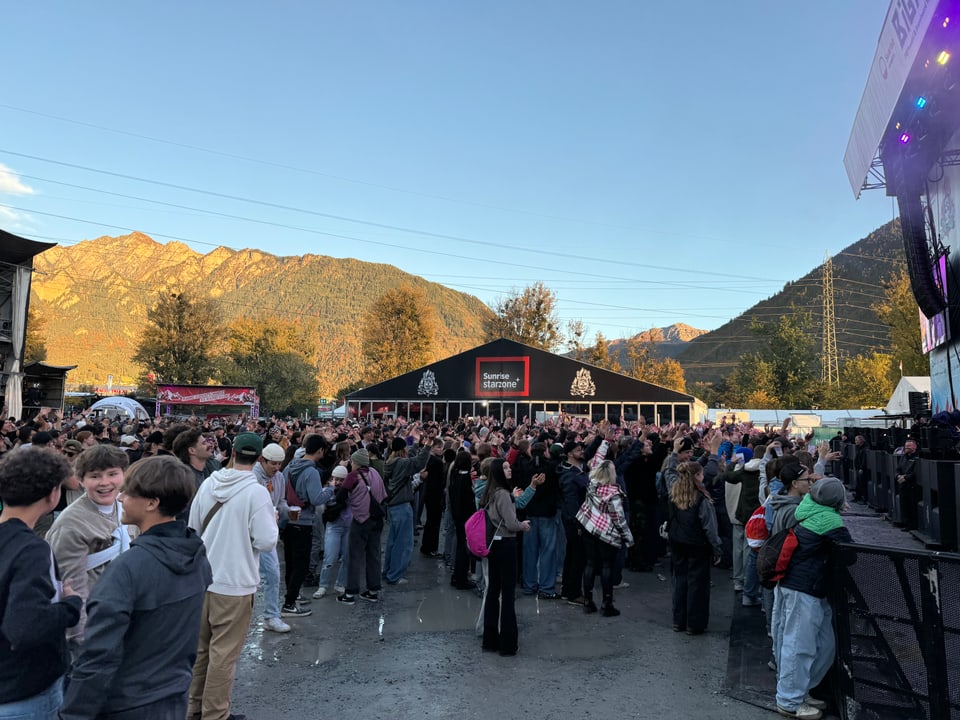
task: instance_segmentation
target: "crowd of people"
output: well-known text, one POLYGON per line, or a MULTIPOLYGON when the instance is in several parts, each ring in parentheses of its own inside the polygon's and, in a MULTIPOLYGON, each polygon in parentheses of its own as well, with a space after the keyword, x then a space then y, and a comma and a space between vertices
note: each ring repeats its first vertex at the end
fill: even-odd
POLYGON ((365 423, 343 420, 157 418, 153 423, 61 416, 47 409, 31 422, 5 422, 0 442, 0 538, 5 551, 0 562, 0 718, 242 718, 229 710, 235 669, 251 620, 257 588, 263 586, 263 628, 285 634, 332 590, 339 604, 378 603, 383 587, 404 585, 419 534, 421 556, 445 560, 453 587, 484 596, 477 624, 483 650, 514 656, 520 645, 514 599, 517 591, 615 618, 614 590, 628 586, 623 571, 650 572, 669 555, 673 594, 672 629, 695 636, 708 630, 712 567, 727 568, 743 606, 762 608, 771 637, 772 666, 778 673, 777 706, 788 717, 819 718, 822 702, 810 696, 833 660, 831 616, 823 585, 828 544, 849 538, 839 514, 845 495, 838 480, 825 476, 824 465, 836 457, 829 447, 791 438, 789 428, 755 428, 748 423, 718 427, 585 420, 564 416, 539 422, 473 418, 442 422, 382 418, 365 423), (760 587, 754 546, 744 530, 760 507, 769 531, 794 526, 799 545, 787 575, 774 590, 760 587), (487 512, 489 554, 481 559, 467 551, 466 524, 479 507, 487 512), (162 673, 146 649, 162 646, 162 673), (281 589, 278 543, 282 546, 284 581, 281 589))

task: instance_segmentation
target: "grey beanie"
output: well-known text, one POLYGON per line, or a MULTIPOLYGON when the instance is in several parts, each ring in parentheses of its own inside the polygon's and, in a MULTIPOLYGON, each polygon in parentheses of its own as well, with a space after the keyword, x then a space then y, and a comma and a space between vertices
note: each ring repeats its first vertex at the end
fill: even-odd
POLYGON ((810 490, 810 495, 813 501, 821 505, 835 508, 838 511, 842 509, 846 500, 846 495, 844 487, 841 481, 834 477, 829 477, 818 480, 810 490))

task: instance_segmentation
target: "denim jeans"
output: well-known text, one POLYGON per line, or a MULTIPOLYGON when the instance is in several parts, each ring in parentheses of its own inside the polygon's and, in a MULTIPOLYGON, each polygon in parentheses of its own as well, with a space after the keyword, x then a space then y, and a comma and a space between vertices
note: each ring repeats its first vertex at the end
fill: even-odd
POLYGON ((746 559, 745 554, 747 550, 745 534, 745 525, 738 523, 733 523, 732 530, 732 548, 733 574, 733 580, 735 584, 744 584, 745 564, 746 559))
POLYGON ((523 570, 523 589, 531 593, 538 591, 546 593, 555 593, 557 567, 556 563, 557 525, 554 515, 547 517, 528 517, 531 526, 530 531, 524 534, 522 542, 523 570))
POLYGON ((456 530, 452 515, 448 507, 443 514, 441 528, 441 532, 443 539, 443 554, 445 563, 451 566, 454 564, 456 552, 456 530))
POLYGON ((0 720, 57 720, 58 712, 63 700, 63 678, 59 678, 52 685, 42 692, 29 698, 10 703, 0 704, 0 720))
POLYGON ((792 711, 797 709, 811 689, 822 681, 833 664, 836 646, 832 621, 832 612, 828 600, 790 589, 777 586, 779 603, 775 602, 775 620, 779 637, 777 697, 777 704, 784 709, 792 711))
POLYGON ((408 568, 412 553, 414 528, 412 507, 410 503, 403 503, 396 505, 392 505, 387 508, 390 525, 385 551, 385 560, 383 572, 385 578, 388 583, 395 583, 404 576, 408 568))
POLYGON ((276 547, 268 552, 260 552, 260 573, 264 591, 264 610, 263 615, 264 619, 272 619, 280 617, 279 589, 280 585, 279 564, 276 547))
POLYGON ((743 601, 752 603, 759 602, 761 599, 759 580, 756 567, 758 551, 748 547, 745 552, 745 565, 743 585, 743 601))
POLYGON ((344 525, 338 522, 331 522, 326 524, 323 563, 319 579, 319 588, 327 588, 331 569, 336 561, 341 561, 334 586, 345 588, 346 584, 349 546, 349 525, 344 525))
POLYGON ((314 521, 312 530, 310 555, 308 569, 308 573, 315 574, 320 564, 324 551, 324 538, 325 536, 323 519, 318 513, 314 521))

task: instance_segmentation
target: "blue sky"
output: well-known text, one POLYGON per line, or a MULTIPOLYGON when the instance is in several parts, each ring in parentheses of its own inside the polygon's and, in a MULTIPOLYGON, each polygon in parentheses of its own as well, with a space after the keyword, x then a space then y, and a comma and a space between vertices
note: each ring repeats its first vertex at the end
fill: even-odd
POLYGON ((292 255, 311 253, 386 263, 492 302, 539 279, 557 293, 561 320, 582 319, 590 332, 617 338, 676 321, 711 330, 891 219, 896 211, 881 190, 853 198, 841 162, 887 7, 876 0, 773 2, 451 2, 393 2, 14 3, 5 9, 0 129, 0 228, 66 245, 129 228, 208 252, 218 245, 292 255))

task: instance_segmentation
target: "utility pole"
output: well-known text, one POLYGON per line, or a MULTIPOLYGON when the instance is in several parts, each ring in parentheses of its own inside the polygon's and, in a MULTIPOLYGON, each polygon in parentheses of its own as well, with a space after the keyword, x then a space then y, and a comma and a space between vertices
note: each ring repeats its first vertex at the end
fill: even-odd
POLYGON ((823 268, 823 291, 822 302, 823 308, 822 363, 822 379, 826 384, 839 387, 839 377, 834 305, 833 274, 832 258, 827 253, 823 268))

